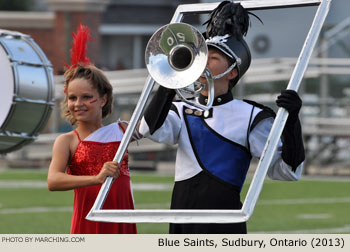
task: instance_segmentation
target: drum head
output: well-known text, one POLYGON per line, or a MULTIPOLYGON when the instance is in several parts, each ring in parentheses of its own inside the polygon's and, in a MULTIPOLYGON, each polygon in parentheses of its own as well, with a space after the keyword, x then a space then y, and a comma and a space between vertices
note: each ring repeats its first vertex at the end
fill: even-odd
POLYGON ((0 92, 0 129, 6 119, 12 104, 14 91, 14 78, 13 73, 9 59, 7 54, 3 47, 2 47, 0 43, 0 74, 2 81, 1 79, 0 92))

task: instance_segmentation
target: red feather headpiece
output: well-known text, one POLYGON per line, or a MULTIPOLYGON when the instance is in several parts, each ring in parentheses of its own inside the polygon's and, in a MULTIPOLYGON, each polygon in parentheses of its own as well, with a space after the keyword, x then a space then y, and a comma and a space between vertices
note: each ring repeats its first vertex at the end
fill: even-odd
POLYGON ((71 67, 75 67, 79 64, 83 65, 87 65, 91 64, 90 60, 87 56, 87 42, 92 40, 91 36, 90 35, 89 27, 80 24, 76 34, 74 32, 72 33, 73 39, 73 43, 72 47, 70 51, 71 61, 71 67))
MULTIPOLYGON (((90 33, 89 27, 84 25, 80 24, 77 30, 76 35, 73 31, 72 36, 73 36, 72 47, 70 51, 70 57, 71 65, 65 64, 68 70, 69 69, 74 68, 78 66, 79 65, 90 65, 91 63, 90 59, 87 56, 87 42, 92 40, 90 33)), ((67 91, 67 87, 68 86, 64 85, 64 92, 66 95, 67 91)))

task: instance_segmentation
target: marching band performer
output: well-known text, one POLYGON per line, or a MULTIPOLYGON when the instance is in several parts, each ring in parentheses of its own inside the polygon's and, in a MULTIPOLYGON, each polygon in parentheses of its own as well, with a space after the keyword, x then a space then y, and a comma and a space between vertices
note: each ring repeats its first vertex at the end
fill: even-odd
POLYGON ((87 42, 90 37, 88 27, 80 25, 77 34, 73 34, 74 42, 71 52, 71 64, 65 73, 65 99, 63 103, 64 116, 77 128, 70 132, 60 135, 56 140, 53 147, 52 158, 48 173, 48 187, 50 191, 74 190, 74 198, 73 213, 71 225, 71 233, 82 234, 137 233, 136 224, 128 223, 109 223, 89 221, 85 219, 93 205, 100 189, 108 175, 115 179, 104 204, 104 209, 135 209, 131 189, 128 162, 128 154, 127 151, 120 165, 112 160, 119 146, 128 123, 121 121, 104 126, 101 120, 111 113, 113 104, 113 92, 112 87, 104 73, 92 64, 86 56, 87 42))
MULTIPOLYGON (((178 144, 175 168, 175 183, 172 196, 171 209, 240 209, 242 205, 240 195, 252 157, 260 157, 272 126, 275 114, 271 109, 252 101, 234 99, 231 90, 248 69, 251 61, 251 56, 249 48, 243 37, 247 32, 249 24, 249 13, 240 4, 224 1, 212 12, 210 18, 207 22, 206 41, 209 50, 207 67, 213 76, 215 90, 213 107, 207 111, 202 111, 181 101, 173 101, 175 94, 174 90, 160 86, 144 113, 139 130, 142 135, 155 141, 170 144, 178 144)), ((303 162, 305 158, 300 121, 298 117, 302 102, 297 93, 291 90, 283 90, 277 98, 277 105, 284 108, 290 113, 271 166, 268 171, 268 176, 273 179, 294 181, 301 177, 303 162)), ((246 233, 246 223, 219 224, 215 223, 206 224, 170 224, 170 233, 246 233)), ((198 99, 200 103, 205 104, 207 99, 208 91, 204 89, 198 99)), ((201 76, 200 80, 203 84, 207 80, 201 76)))

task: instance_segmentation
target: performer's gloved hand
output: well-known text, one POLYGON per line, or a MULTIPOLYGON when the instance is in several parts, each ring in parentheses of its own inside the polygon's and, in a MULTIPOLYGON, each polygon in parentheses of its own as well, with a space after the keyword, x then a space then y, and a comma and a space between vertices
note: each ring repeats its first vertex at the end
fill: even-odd
POLYGON ((289 114, 287 122, 289 124, 293 123, 298 117, 298 115, 302 105, 302 101, 298 94, 298 93, 293 90, 282 90, 280 95, 278 96, 276 101, 277 105, 277 106, 285 108, 288 112, 289 114))
POLYGON ((282 90, 276 101, 277 106, 285 108, 289 114, 285 127, 282 134, 282 140, 283 144, 282 149, 282 158, 286 163, 292 167, 293 171, 305 160, 305 153, 302 136, 301 126, 299 118, 299 112, 302 105, 302 101, 299 96, 298 93, 293 90, 282 90))
POLYGON ((174 89, 169 89, 162 86, 159 86, 159 87, 148 106, 145 111, 144 116, 145 119, 150 130, 150 134, 152 135, 155 131, 161 127, 165 120, 171 107, 173 98, 175 97, 176 93, 174 89))

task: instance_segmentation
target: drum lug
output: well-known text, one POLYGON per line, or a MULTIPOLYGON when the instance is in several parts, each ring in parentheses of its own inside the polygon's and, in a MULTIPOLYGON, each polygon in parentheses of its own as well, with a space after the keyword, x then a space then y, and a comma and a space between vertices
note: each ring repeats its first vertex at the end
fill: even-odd
MULTIPOLYGON (((37 100, 25 98, 19 97, 18 96, 14 98, 14 101, 17 102, 21 102, 35 104, 46 104, 44 105, 54 106, 55 103, 53 102, 56 100, 48 101, 50 102, 43 100, 37 100)), ((16 104, 15 102, 14 104, 16 104)))
POLYGON ((18 133, 7 131, 4 131, 0 132, 0 137, 10 137, 23 139, 28 140, 35 140, 36 138, 36 136, 31 136, 25 133, 18 134, 18 133))

